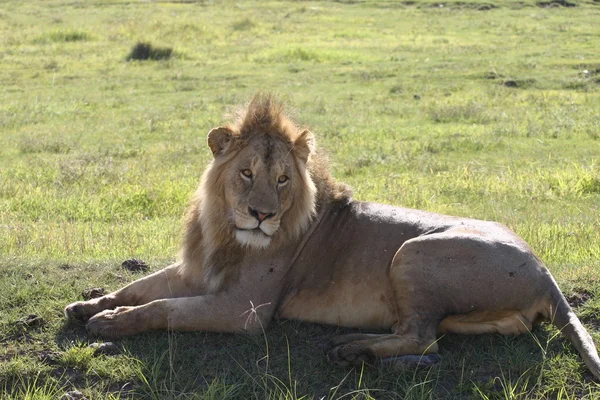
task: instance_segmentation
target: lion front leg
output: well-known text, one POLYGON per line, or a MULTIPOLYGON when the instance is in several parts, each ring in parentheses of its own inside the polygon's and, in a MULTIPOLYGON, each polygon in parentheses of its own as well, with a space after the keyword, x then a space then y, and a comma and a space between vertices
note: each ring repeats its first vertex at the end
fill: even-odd
POLYGON ((140 333, 152 330, 231 332, 242 332, 255 333, 259 332, 267 326, 272 316, 274 308, 270 303, 264 303, 256 306, 250 301, 238 301, 227 297, 222 293, 209 295, 156 300, 146 304, 135 307, 118 307, 113 310, 105 310, 93 316, 86 325, 89 334, 109 338, 116 338, 140 333))
POLYGON ((182 279, 181 272, 182 264, 174 264, 155 273, 137 280, 122 288, 114 292, 96 299, 75 302, 67 306, 64 311, 67 318, 73 320, 79 320, 86 321, 93 316, 105 310, 109 310, 121 306, 135 306, 148 303, 158 299, 189 296, 193 296, 198 294, 200 290, 191 286, 182 279))

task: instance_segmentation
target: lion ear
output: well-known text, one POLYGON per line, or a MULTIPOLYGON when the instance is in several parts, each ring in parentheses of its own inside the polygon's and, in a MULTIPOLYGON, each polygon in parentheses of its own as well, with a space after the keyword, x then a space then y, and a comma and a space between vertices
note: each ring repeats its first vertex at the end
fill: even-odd
POLYGON ((308 130, 304 130, 299 136, 294 143, 294 152, 296 156, 306 163, 309 157, 316 149, 316 144, 314 134, 308 130))
POLYGON ((231 147, 233 139, 233 132, 229 128, 225 127, 218 127, 212 129, 208 134, 207 141, 210 148, 215 158, 221 155, 226 153, 231 147))

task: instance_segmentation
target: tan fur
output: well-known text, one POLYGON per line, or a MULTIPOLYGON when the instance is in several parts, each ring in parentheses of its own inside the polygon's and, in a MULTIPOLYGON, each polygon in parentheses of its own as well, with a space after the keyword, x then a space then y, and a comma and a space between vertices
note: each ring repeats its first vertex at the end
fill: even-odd
POLYGON ((519 334, 529 332, 532 327, 532 321, 529 320, 519 311, 504 310, 506 311, 489 311, 475 312, 463 315, 453 315, 446 318, 442 321, 438 327, 438 333, 443 334, 447 333, 468 334, 497 333, 508 335, 509 334, 519 334))
POLYGON ((437 335, 443 333, 488 333, 515 334, 527 332, 537 320, 548 319, 570 339, 594 375, 600 378, 600 362, 595 345, 566 301, 547 269, 523 240, 500 224, 352 200, 350 188, 334 180, 311 132, 295 125, 286 115, 282 104, 269 95, 258 95, 238 113, 235 122, 209 131, 208 144, 215 158, 205 171, 186 215, 186 231, 179 262, 99 299, 70 304, 65 310, 67 317, 88 320, 89 334, 116 337, 157 329, 233 332, 261 332, 272 318, 286 318, 360 328, 392 329, 390 334, 353 334, 333 338, 327 359, 338 365, 356 365, 412 354, 425 354, 437 351, 437 335))

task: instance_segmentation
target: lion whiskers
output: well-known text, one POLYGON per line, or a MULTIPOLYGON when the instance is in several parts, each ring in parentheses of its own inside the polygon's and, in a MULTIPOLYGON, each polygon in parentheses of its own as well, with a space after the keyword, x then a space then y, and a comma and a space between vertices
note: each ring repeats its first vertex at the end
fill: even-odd
POLYGON ((260 225, 257 219, 249 215, 248 214, 237 209, 233 209, 233 216, 234 222, 237 228, 249 230, 257 228, 260 225))
POLYGON ((263 221, 259 226, 260 230, 266 234, 266 235, 271 236, 276 232, 280 225, 280 220, 277 220, 270 219, 263 221))

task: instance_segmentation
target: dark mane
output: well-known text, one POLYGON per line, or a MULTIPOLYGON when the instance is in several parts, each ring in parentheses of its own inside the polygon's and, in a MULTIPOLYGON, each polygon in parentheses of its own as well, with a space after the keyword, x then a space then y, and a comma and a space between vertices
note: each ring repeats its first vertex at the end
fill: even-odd
POLYGON ((246 107, 239 107, 235 113, 235 122, 226 126, 236 133, 243 139, 255 134, 263 134, 277 136, 291 143, 295 140, 302 131, 286 114, 286 108, 285 103, 275 97, 274 95, 266 93, 256 93, 246 107))

